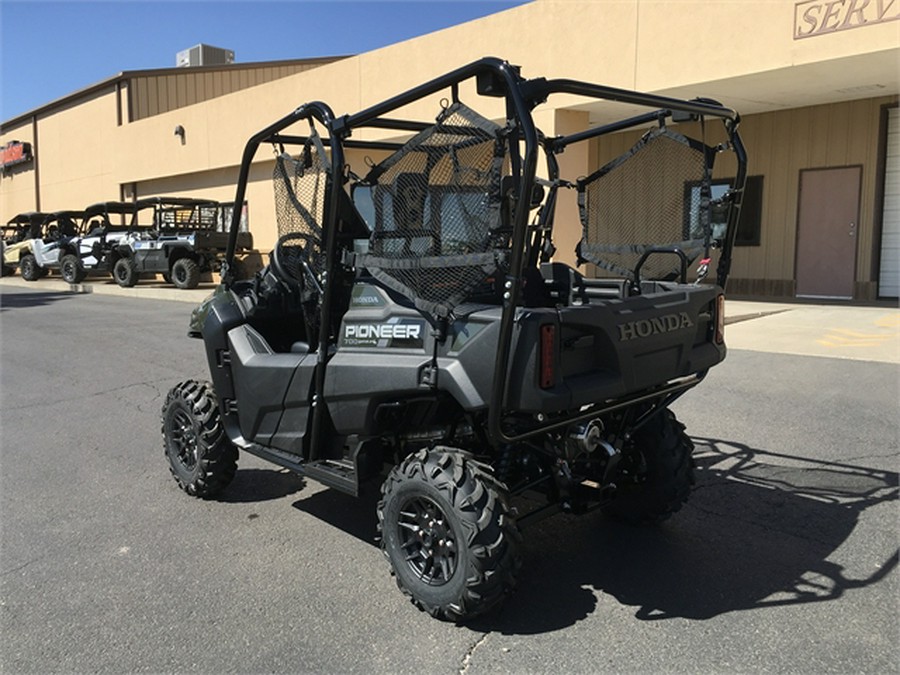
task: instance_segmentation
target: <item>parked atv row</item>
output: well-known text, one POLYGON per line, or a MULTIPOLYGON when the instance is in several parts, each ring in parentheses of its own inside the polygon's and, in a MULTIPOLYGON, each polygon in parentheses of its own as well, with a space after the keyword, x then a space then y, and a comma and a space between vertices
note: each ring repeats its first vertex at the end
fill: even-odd
MULTIPOLYGON (((133 287, 143 275, 161 274, 166 281, 184 290, 197 287, 203 275, 218 272, 227 247, 228 233, 222 231, 223 213, 232 211, 230 206, 209 200, 187 198, 153 197, 130 202, 103 202, 89 206, 82 211, 32 212, 16 215, 5 227, 3 233, 3 275, 11 274, 18 268, 23 279, 34 282, 55 269, 66 283, 79 284, 89 275, 111 275, 121 287, 133 287)), ((238 253, 248 253, 252 248, 252 236, 247 232, 239 232, 236 244, 238 253)))

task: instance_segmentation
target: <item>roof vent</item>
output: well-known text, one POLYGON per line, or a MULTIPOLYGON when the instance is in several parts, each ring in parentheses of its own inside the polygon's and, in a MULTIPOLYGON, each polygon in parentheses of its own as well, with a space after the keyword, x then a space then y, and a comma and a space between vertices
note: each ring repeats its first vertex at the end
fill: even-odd
POLYGON ((176 67, 190 67, 220 65, 225 65, 234 63, 235 56, 234 51, 204 44, 200 44, 185 50, 179 51, 176 56, 176 67))

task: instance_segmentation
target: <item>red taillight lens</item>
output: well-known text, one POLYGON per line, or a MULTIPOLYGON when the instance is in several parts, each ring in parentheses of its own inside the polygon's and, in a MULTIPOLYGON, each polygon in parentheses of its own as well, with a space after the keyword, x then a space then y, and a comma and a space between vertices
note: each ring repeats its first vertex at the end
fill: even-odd
POLYGON ((555 382, 555 336, 556 328, 554 325, 546 324, 541 326, 540 347, 540 367, 539 376, 541 389, 547 389, 553 387, 555 382))
POLYGON ((716 344, 724 344, 725 316, 725 295, 723 294, 717 295, 716 317, 715 340, 716 344))

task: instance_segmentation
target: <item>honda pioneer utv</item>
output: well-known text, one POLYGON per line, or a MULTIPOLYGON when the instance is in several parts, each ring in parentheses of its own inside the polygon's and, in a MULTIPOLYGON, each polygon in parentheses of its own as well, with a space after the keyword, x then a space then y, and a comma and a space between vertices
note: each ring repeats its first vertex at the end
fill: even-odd
POLYGON ((184 381, 170 390, 161 413, 165 452, 176 483, 191 496, 212 498, 231 482, 241 450, 355 496, 368 484, 382 484, 377 510, 380 544, 400 588, 420 608, 439 618, 459 621, 487 611, 513 589, 519 567, 520 527, 553 512, 583 513, 595 508, 632 522, 659 522, 683 506, 693 481, 692 443, 668 407, 725 357, 723 326, 724 293, 745 177, 745 159, 735 112, 709 100, 679 100, 570 80, 525 79, 506 61, 485 58, 354 114, 336 116, 325 102, 309 102, 251 137, 244 150, 235 202, 242 205, 255 152, 262 143, 274 145, 278 237, 268 265, 251 280, 236 280, 228 266, 237 242, 239 213, 234 213, 222 284, 193 314, 189 334, 204 340, 212 382, 184 381), (576 143, 599 143, 626 129, 637 133, 628 151, 584 177, 561 177, 558 155, 576 143), (557 202, 576 198, 583 225, 577 260, 592 265, 596 278, 554 260, 553 225, 557 202), (549 137, 536 128, 533 113, 548 97, 562 94, 600 121, 574 134, 549 137), (730 155, 731 187, 722 198, 711 199, 713 159, 720 154, 730 155), (428 108, 431 120, 406 119, 405 111, 428 108), (626 105, 626 118, 607 122, 609 108, 626 105))

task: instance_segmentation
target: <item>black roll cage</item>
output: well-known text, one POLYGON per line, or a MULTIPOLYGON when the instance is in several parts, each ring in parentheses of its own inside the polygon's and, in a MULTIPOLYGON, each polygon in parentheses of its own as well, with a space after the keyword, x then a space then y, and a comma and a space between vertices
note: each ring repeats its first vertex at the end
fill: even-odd
MULTIPOLYGON (((537 182, 536 173, 540 149, 545 151, 552 186, 549 201, 554 202, 559 176, 555 155, 574 143, 677 116, 678 120, 717 118, 723 121, 731 150, 735 153, 738 165, 733 189, 729 193, 731 207, 717 271, 717 283, 724 288, 728 277, 746 175, 746 153, 737 130, 741 117, 733 110, 708 99, 684 100, 565 79, 522 79, 518 67, 496 57, 485 57, 353 114, 337 117, 327 103, 315 101, 304 104, 252 136, 246 144, 242 156, 223 273, 223 284, 230 285, 234 280, 231 270, 240 226, 240 206, 244 203, 251 165, 260 144, 304 144, 308 137, 280 133, 300 121, 317 122, 328 132, 321 142, 331 150, 331 180, 324 224, 336 224, 339 210, 339 191, 349 179, 345 172, 344 147, 396 151, 403 143, 352 140, 354 129, 371 128, 416 132, 428 128, 433 123, 383 117, 409 104, 449 88, 453 102, 459 99, 459 84, 474 78, 478 95, 505 99, 506 118, 510 125, 511 167, 518 195, 532 195, 537 182), (535 126, 531 112, 553 94, 568 94, 654 108, 651 112, 565 136, 545 138, 535 126)), ((530 197, 515 200, 508 274, 503 281, 503 305, 494 377, 488 412, 488 431, 494 443, 510 443, 647 399, 672 399, 701 380, 703 373, 624 402, 596 405, 564 420, 555 419, 517 436, 509 436, 502 427, 504 399, 508 381, 511 339, 521 292, 522 274, 528 250, 530 197)), ((333 302, 332 284, 326 284, 323 293, 314 390, 311 448, 320 447, 326 411, 323 402, 325 373, 331 340, 329 329, 333 302)), ((326 270, 332 270, 336 263, 336 237, 325 231, 326 270)), ((552 208, 546 209, 544 230, 552 227, 552 208)))

